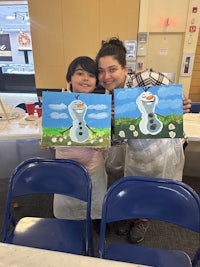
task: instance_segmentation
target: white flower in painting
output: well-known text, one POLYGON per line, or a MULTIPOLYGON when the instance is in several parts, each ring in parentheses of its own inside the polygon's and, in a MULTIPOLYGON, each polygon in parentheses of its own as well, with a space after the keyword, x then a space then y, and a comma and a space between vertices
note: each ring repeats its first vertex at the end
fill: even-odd
POLYGON ((176 134, 174 131, 170 131, 169 134, 170 138, 175 138, 176 134))
POLYGON ((67 145, 71 145, 72 143, 70 140, 67 144, 67 145))
POLYGON ((126 137, 125 136, 125 132, 121 130, 119 133, 119 136, 122 138, 126 137))
POLYGON ((67 136, 62 137, 66 140, 67 138, 67 136))
POLYGON ((53 143, 57 142, 57 137, 53 137, 52 140, 53 143))
POLYGON ((135 130, 135 126, 134 125, 130 125, 129 128, 130 131, 134 131, 135 130))
POLYGON ((175 129, 175 125, 171 123, 168 125, 168 129, 171 130, 175 129))
POLYGON ((94 142, 94 140, 91 140, 90 143, 93 144, 94 142))
POLYGON ((100 138, 99 141, 101 144, 103 142, 103 138, 100 138))
POLYGON ((138 135, 138 131, 134 131, 133 134, 134 137, 137 137, 138 135))
POLYGON ((63 138, 61 136, 59 139, 59 142, 63 142, 63 138))

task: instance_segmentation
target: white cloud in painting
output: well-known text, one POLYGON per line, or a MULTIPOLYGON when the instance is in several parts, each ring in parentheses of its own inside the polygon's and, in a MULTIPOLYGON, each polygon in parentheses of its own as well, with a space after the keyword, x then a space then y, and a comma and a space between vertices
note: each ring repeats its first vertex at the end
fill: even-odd
POLYGON ((101 104, 97 104, 99 105, 90 105, 86 108, 90 109, 99 110, 104 110, 108 108, 107 105, 101 104))
POLYGON ((69 116, 65 113, 52 112, 50 115, 51 118, 54 119, 67 119, 68 117, 69 116))
POLYGON ((93 113, 89 114, 88 117, 88 118, 97 119, 104 119, 108 117, 108 113, 104 112, 102 112, 97 114, 93 113))
POLYGON ((67 109, 67 105, 66 105, 63 103, 59 104, 50 104, 48 105, 50 109, 55 110, 60 110, 67 109))

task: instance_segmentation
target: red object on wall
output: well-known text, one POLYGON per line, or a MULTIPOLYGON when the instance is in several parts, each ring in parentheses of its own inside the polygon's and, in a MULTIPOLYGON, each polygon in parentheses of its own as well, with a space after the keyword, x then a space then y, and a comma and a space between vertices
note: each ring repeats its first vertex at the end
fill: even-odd
POLYGON ((25 47, 29 45, 31 41, 29 35, 25 33, 20 33, 18 37, 18 41, 21 46, 25 47))
POLYGON ((193 7, 192 9, 192 13, 197 13, 197 7, 193 7))
POLYGON ((189 32, 196 32, 196 26, 193 25, 189 27, 189 32))

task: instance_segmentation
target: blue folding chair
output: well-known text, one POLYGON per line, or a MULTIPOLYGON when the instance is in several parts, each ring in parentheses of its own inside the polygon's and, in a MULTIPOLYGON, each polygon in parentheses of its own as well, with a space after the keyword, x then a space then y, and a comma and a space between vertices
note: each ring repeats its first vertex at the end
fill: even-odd
POLYGON ((200 102, 192 102, 191 104, 190 113, 200 113, 200 102))
POLYGON ((91 226, 91 191, 92 187, 90 178, 86 169, 79 163, 73 160, 33 158, 22 162, 14 171, 11 176, 8 190, 5 214, 2 231, 2 242, 31 247, 83 255, 93 255, 93 250, 91 226), (65 195, 79 199, 87 203, 85 212, 86 216, 85 220, 71 220, 51 218, 23 217, 17 222, 12 211, 12 199, 16 197, 35 194, 44 194, 60 194, 65 195))
POLYGON ((200 233, 200 199, 196 192, 187 185, 181 182, 168 179, 163 179, 144 177, 136 177, 131 176, 120 179, 110 186, 105 196, 103 204, 101 227, 99 246, 99 257, 113 260, 148 265, 156 267, 184 267, 195 266, 198 260, 198 252, 192 264, 188 255, 182 251, 147 247, 140 245, 136 245, 125 243, 112 243, 106 244, 106 238, 105 233, 106 227, 106 223, 130 219, 145 218, 172 223, 194 231, 200 233))

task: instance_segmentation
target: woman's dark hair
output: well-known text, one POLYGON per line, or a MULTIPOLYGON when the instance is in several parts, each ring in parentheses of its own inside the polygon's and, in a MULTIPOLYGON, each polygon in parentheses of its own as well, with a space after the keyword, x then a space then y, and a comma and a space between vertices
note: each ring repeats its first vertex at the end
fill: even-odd
POLYGON ((98 53, 97 52, 96 61, 98 66, 100 58, 107 56, 111 56, 115 58, 120 64, 123 68, 126 66, 126 49, 122 41, 120 40, 116 37, 112 37, 107 41, 102 41, 101 47, 98 53))
POLYGON ((75 71, 78 65, 79 66, 83 69, 83 70, 88 72, 89 73, 93 74, 96 78, 97 81, 96 84, 98 83, 98 72, 97 65, 95 61, 89 57, 85 56, 81 56, 76 58, 70 63, 70 64, 67 71, 66 78, 67 82, 71 82, 71 78, 75 71))

